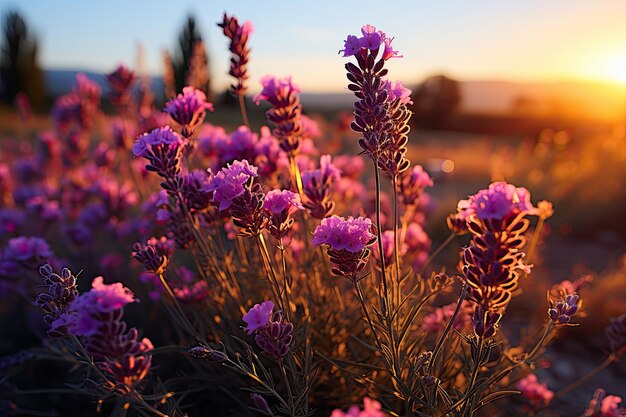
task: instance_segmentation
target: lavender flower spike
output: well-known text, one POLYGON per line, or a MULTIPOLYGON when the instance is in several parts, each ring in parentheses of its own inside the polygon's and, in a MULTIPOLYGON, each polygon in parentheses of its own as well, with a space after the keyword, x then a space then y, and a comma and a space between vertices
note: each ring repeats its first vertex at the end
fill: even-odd
POLYGON ((182 126, 182 136, 186 138, 192 137, 198 128, 203 122, 206 115, 206 110, 213 111, 213 104, 206 102, 206 96, 202 91, 189 86, 183 88, 183 92, 176 97, 167 102, 164 111, 177 123, 182 126))

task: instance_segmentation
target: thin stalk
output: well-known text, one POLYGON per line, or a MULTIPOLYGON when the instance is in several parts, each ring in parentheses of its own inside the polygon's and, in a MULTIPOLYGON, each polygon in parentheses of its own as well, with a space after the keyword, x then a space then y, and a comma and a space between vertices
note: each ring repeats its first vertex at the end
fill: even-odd
POLYGON ((290 279, 287 272, 287 266, 285 254, 285 248, 283 244, 283 238, 280 238, 278 248, 280 252, 281 258, 282 269, 283 277, 283 289, 285 300, 287 307, 285 314, 287 321, 290 321, 289 318, 291 306, 290 299, 291 288, 291 284, 290 279))
POLYGON ((533 358, 541 348, 543 344, 548 337, 551 331, 554 326, 554 321, 550 320, 542 336, 531 352, 528 355, 524 361, 524 363, 530 364, 531 363, 533 358))
POLYGON ((472 390, 475 384, 480 368, 482 365, 482 353, 484 342, 484 338, 479 336, 478 348, 471 375, 463 400, 463 407, 460 415, 464 417, 470 402, 468 396, 472 390))
POLYGON ((465 297, 467 289, 465 285, 464 285, 458 299, 457 304, 454 311, 452 316, 446 326, 446 327, 437 342, 430 361, 429 368, 429 373, 431 372, 435 364, 438 355, 441 350, 446 339, 449 333, 452 328, 460 309, 465 297))
POLYGON ((290 152, 288 155, 290 166, 290 170, 291 174, 294 178, 296 183, 298 193, 302 196, 304 195, 303 190, 303 185, 300 171, 294 154, 290 152))
POLYGON ((364 313, 367 322, 375 338, 378 349, 382 352, 382 345, 376 331, 372 320, 367 309, 361 287, 359 283, 356 279, 352 279, 357 295, 364 313))
POLYGON ((436 256, 452 242, 456 236, 454 232, 453 231, 443 243, 438 246, 436 250, 432 253, 421 268, 419 272, 420 277, 424 272, 426 268, 436 256))
POLYGON ((285 312, 284 302, 281 293, 280 286, 276 277, 271 261, 265 240, 262 233, 258 235, 257 241, 262 260, 265 268, 273 295, 274 296, 282 311, 285 312))
POLYGON ((158 276, 168 295, 170 299, 170 301, 174 306, 181 318, 188 328, 188 330, 196 339, 196 340, 201 342, 204 340, 195 329, 188 319, 171 288, 165 279, 162 273, 159 273, 158 276))
POLYGON ((598 366, 583 376, 573 383, 567 386, 560 390, 555 394, 553 399, 560 397, 578 388, 594 377, 605 369, 611 364, 616 361, 616 354, 612 354, 607 357, 607 359, 598 366))
POLYGON ((238 99, 241 113, 244 125, 248 127, 249 129, 250 125, 245 104, 245 94, 238 94, 238 99))
POLYGON ((395 291, 396 301, 395 299, 396 305, 400 305, 400 258, 399 251, 401 239, 398 228, 399 209, 399 205, 397 185, 397 175, 394 175, 391 181, 393 193, 393 199, 394 209, 393 222, 394 250, 395 267, 396 279, 395 291))
POLYGON ((380 183, 380 174, 376 159, 374 160, 375 176, 376 209, 377 237, 381 267, 381 277, 384 301, 386 305, 382 306, 384 315, 388 310, 389 298, 387 278, 386 275, 384 255, 384 250, 382 240, 381 221, 380 217, 381 207, 381 201, 380 194, 381 196, 380 183))
POLYGON ((287 391, 289 407, 289 415, 291 416, 295 416, 294 404, 293 399, 293 395, 290 382, 286 372, 283 360, 281 358, 279 365, 279 366, 284 383, 287 391))

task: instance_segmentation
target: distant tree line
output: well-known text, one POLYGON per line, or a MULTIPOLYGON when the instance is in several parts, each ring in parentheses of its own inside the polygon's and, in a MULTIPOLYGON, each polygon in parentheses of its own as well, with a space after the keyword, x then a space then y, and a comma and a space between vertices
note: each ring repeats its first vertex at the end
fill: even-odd
POLYGON ((17 96, 21 92, 25 94, 33 107, 39 108, 43 106, 46 95, 44 76, 38 61, 38 44, 33 34, 29 30, 25 21, 17 11, 9 11, 2 19, 2 37, 0 49, 0 98, 8 104, 13 105, 17 96))
POLYGON ((444 75, 437 75, 428 78, 415 88, 411 98, 414 103, 412 109, 414 112, 413 121, 419 127, 440 129, 448 127, 451 119, 458 110, 461 102, 461 94, 459 82, 444 75))

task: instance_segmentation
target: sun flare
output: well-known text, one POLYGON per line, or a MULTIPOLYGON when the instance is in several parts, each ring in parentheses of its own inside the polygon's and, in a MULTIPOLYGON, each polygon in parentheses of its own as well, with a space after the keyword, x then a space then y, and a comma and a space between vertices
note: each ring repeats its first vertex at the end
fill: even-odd
POLYGON ((624 54, 619 55, 609 62, 606 68, 606 73, 607 77, 611 79, 622 83, 626 83, 626 53, 622 53, 624 54))

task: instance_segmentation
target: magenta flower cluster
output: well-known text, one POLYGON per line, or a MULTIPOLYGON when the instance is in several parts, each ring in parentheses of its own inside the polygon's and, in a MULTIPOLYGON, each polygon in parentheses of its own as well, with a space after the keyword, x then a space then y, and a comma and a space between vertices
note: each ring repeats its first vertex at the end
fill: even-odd
POLYGON ((301 203, 300 196, 292 191, 286 190, 272 190, 266 194, 265 199, 264 208, 272 213, 277 215, 286 210, 290 215, 304 208, 301 203))
POLYGON ((376 240, 376 236, 371 232, 372 222, 370 219, 361 217, 356 218, 350 217, 347 219, 337 216, 332 216, 322 220, 313 233, 312 243, 317 246, 325 244, 337 251, 344 250, 355 253, 360 251, 371 244, 376 240))
POLYGON ((466 218, 468 218, 473 215, 481 220, 492 219, 501 219, 511 216, 515 216, 521 213, 530 214, 535 214, 536 210, 533 206, 530 200, 530 194, 526 188, 514 186, 505 182, 494 182, 486 189, 480 191, 466 200, 459 201, 457 211, 466 218))
POLYGON ((62 325, 67 326, 69 333, 78 336, 94 336, 99 332, 101 325, 107 322, 102 318, 110 314, 123 309, 125 305, 136 301, 133 293, 121 283, 107 284, 104 283, 103 277, 97 277, 93 280, 91 290, 82 294, 73 302, 69 313, 52 323, 52 327, 56 328, 62 325))
POLYGON ((533 409, 539 409, 549 404, 554 396, 554 392, 548 389, 547 384, 539 382, 537 376, 534 374, 530 374, 516 383, 516 387, 521 393, 522 397, 528 401, 533 409))
POLYGON ((352 406, 345 412, 340 409, 336 409, 331 413, 330 417, 386 417, 389 415, 383 411, 380 403, 368 397, 363 397, 363 410, 357 405, 352 406))
POLYGON ((247 326, 245 330, 248 335, 255 333, 255 342, 265 355, 275 360, 280 360, 286 356, 289 351, 292 339, 293 325, 283 320, 282 312, 273 313, 274 303, 269 300, 254 306, 242 317, 247 326))
POLYGON ((411 97, 412 91, 404 86, 402 81, 394 81, 384 80, 384 86, 387 91, 388 95, 388 100, 391 101, 398 100, 405 105, 409 104, 413 104, 411 97))
MULTIPOLYGON (((132 151, 135 156, 140 156, 145 158, 150 162, 146 167, 147 170, 156 172, 160 176, 172 181, 180 171, 180 155, 182 147, 184 143, 181 137, 168 126, 155 129, 148 133, 144 134, 138 138, 133 145, 132 151)), ((171 185, 169 191, 173 191, 177 186, 171 185)))
POLYGON ((164 111, 177 123, 183 127, 183 137, 190 137, 198 126, 203 122, 206 115, 206 111, 213 111, 213 104, 206 101, 206 95, 201 91, 191 86, 183 87, 183 92, 167 102, 164 111))
POLYGON ((383 59, 387 60, 391 58, 402 57, 398 52, 393 49, 391 45, 393 38, 387 37, 385 33, 368 24, 361 28, 361 37, 350 34, 344 42, 344 49, 339 52, 343 52, 343 57, 347 57, 356 55, 365 50, 368 50, 374 52, 378 51, 381 46, 383 46, 383 59))
POLYGON ((249 164, 247 160, 235 161, 215 174, 209 171, 210 179, 203 189, 206 191, 213 192, 213 201, 217 203, 220 211, 228 209, 235 198, 244 194, 245 190, 244 186, 252 178, 257 176, 257 168, 249 164))
POLYGON ((265 327, 269 322, 273 312, 274 307, 274 303, 270 300, 262 302, 261 304, 256 304, 243 316, 243 320, 247 325, 245 329, 246 333, 249 335, 265 327))
POLYGON ((262 91, 253 97, 256 104, 260 104, 263 99, 275 107, 285 107, 293 104, 295 95, 301 93, 300 87, 293 83, 291 77, 286 77, 280 78, 270 75, 268 75, 261 78, 262 91))
POLYGON ((622 417, 626 416, 626 409, 618 405, 622 403, 622 398, 615 395, 608 395, 604 389, 598 388, 595 392, 592 399, 589 403, 585 413, 580 417, 622 417))

